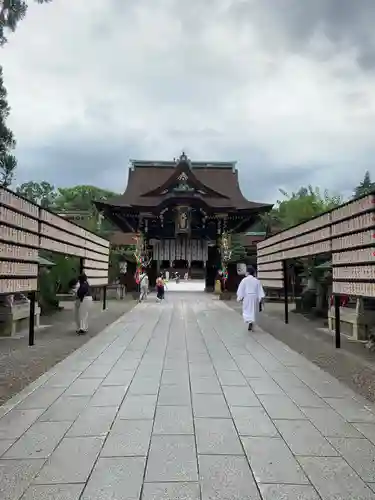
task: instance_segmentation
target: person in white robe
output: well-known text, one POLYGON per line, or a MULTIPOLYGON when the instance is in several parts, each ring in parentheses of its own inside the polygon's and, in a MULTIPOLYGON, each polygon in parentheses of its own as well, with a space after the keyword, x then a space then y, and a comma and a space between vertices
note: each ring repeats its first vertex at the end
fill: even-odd
POLYGON ((249 267, 247 272, 247 276, 241 281, 237 291, 237 301, 242 303, 242 313, 244 321, 248 324, 248 330, 251 331, 256 320, 256 316, 260 309, 260 305, 265 296, 265 294, 261 283, 255 276, 255 268, 249 267))

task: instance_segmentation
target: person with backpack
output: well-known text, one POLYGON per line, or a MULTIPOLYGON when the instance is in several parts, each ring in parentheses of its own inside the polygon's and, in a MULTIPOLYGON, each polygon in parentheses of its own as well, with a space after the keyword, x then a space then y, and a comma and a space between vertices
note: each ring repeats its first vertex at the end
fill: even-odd
POLYGON ((149 287, 149 279, 147 274, 145 270, 143 269, 139 279, 140 279, 139 283, 140 287, 140 293, 139 302, 141 302, 147 298, 149 287))
POLYGON ((84 273, 79 276, 78 281, 78 286, 76 286, 76 292, 75 314, 77 329, 77 334, 79 335, 87 333, 88 329, 88 325, 89 313, 91 307, 92 301, 92 297, 90 288, 87 277, 84 273))

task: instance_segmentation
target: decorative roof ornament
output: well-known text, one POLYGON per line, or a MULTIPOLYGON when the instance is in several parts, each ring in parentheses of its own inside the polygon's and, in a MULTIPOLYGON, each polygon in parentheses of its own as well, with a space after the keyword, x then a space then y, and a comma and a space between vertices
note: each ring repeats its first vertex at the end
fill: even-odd
POLYGON ((184 182, 186 182, 188 179, 188 175, 184 172, 183 172, 178 176, 177 180, 184 182))
POLYGON ((176 165, 183 164, 187 164, 188 168, 190 169, 192 168, 192 164, 190 159, 188 157, 184 151, 182 151, 182 153, 179 158, 177 162, 176 161, 176 165))

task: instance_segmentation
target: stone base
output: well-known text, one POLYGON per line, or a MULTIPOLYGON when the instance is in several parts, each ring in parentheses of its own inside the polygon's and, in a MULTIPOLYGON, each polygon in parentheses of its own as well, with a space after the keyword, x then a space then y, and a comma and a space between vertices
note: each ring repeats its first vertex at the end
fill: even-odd
MULTIPOLYGON (((347 335, 354 340, 363 341, 369 339, 369 334, 370 326, 374 324, 375 316, 375 311, 363 311, 360 307, 360 299, 358 299, 357 306, 355 309, 344 307, 340 307, 340 328, 342 333, 347 335)), ((334 307, 330 307, 328 314, 328 327, 330 331, 335 332, 335 314, 334 307)))
MULTIPOLYGON (((29 325, 30 305, 27 301, 26 303, 17 304, 13 304, 10 310, 4 311, 0 313, 0 336, 5 337, 10 337, 23 330, 27 329, 29 325)), ((36 303, 35 310, 35 328, 39 328, 40 324, 40 308, 36 303)))
POLYGON ((107 288, 107 299, 112 300, 110 299, 120 300, 126 297, 126 290, 124 286, 115 284, 117 285, 109 285, 107 288))

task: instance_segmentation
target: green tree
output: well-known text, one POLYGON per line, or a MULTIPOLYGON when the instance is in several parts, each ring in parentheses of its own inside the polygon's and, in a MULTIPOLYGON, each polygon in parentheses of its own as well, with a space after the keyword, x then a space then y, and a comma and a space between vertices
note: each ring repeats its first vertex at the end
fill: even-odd
POLYGON ((93 203, 93 201, 105 200, 117 195, 117 193, 104 189, 88 185, 80 185, 69 188, 59 188, 57 196, 54 203, 54 210, 61 213, 80 212, 87 215, 82 222, 85 228, 92 231, 99 231, 102 236, 106 236, 114 229, 111 223, 107 220, 100 220, 100 216, 93 203))
POLYGON ((318 187, 313 188, 310 184, 308 187, 302 187, 296 192, 289 194, 281 189, 280 191, 284 198, 283 200, 278 200, 273 215, 282 230, 292 226, 305 222, 322 213, 338 206, 343 202, 343 196, 329 193, 327 189, 322 193, 318 187))
MULTIPOLYGON (((326 189, 322 193, 318 187, 314 188, 310 185, 306 187, 302 187, 297 191, 290 194, 282 190, 279 190, 285 199, 278 200, 275 207, 271 212, 270 216, 276 230, 284 230, 292 226, 300 224, 309 220, 323 213, 340 205, 343 201, 342 196, 329 193, 326 189)), ((298 259, 297 262, 304 270, 305 276, 313 276, 315 265, 315 258, 309 258, 307 259, 298 259)))
MULTIPOLYGON (((1 0, 0 5, 0 46, 5 44, 8 41, 5 34, 7 30, 13 32, 17 29, 18 22, 24 18, 26 14, 28 6, 28 2, 24 0, 1 0)), ((41 4, 50 2, 52 0, 33 0, 37 3, 41 4)))
POLYGON ((282 226, 279 215, 279 212, 277 208, 273 208, 270 212, 265 213, 260 216, 261 228, 265 231, 267 237, 276 232, 282 229, 282 226))
POLYGON ((371 178, 370 173, 369 171, 366 171, 363 179, 355 189, 354 192, 353 198, 355 199, 365 195, 375 190, 375 183, 371 182, 371 178))
POLYGON ((0 184, 7 187, 12 183, 17 165, 17 161, 15 157, 12 153, 16 145, 16 144, 12 131, 7 127, 6 122, 10 112, 10 108, 7 101, 7 91, 4 85, 3 78, 3 71, 0 65, 0 184))
POLYGON ((57 210, 72 210, 90 211, 94 208, 93 201, 106 200, 118 194, 105 189, 104 189, 89 185, 77 185, 77 186, 66 188, 58 188, 58 195, 55 201, 55 206, 57 210))
POLYGON ((231 237, 231 255, 230 262, 236 263, 239 262, 245 262, 246 260, 246 250, 244 246, 243 245, 243 235, 241 234, 232 234, 231 237))
POLYGON ((30 181, 20 185, 16 189, 17 193, 31 201, 40 205, 44 208, 53 209, 57 195, 55 187, 49 183, 44 181, 40 183, 30 181))
POLYGON ((65 293, 69 292, 69 282, 78 276, 79 272, 79 258, 70 256, 62 255, 51 252, 46 252, 43 256, 54 262, 55 266, 51 268, 49 276, 50 276, 52 282, 57 285, 58 293, 65 293))

